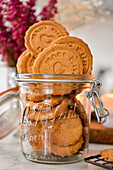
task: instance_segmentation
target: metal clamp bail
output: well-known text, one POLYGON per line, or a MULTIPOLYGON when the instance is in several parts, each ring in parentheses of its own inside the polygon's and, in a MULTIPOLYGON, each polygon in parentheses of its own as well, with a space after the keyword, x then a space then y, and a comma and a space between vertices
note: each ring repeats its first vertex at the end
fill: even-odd
POLYGON ((88 91, 86 94, 86 96, 91 104, 94 108, 96 115, 98 123, 101 124, 105 123, 107 119, 108 114, 109 116, 109 111, 105 108, 101 99, 100 100, 99 92, 100 88, 102 85, 101 81, 97 80, 93 80, 95 81, 92 81, 91 86, 91 91, 88 91), (97 107, 95 99, 97 98, 97 101, 99 105, 97 107))

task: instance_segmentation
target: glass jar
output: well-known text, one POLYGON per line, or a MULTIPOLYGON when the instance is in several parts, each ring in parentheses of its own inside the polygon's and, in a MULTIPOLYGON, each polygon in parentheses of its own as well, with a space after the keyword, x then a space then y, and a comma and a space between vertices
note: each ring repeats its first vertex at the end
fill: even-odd
POLYGON ((73 163, 84 159, 88 151, 89 137, 89 130, 91 113, 90 102, 94 107, 97 117, 99 123, 104 123, 109 113, 104 107, 101 100, 100 100, 98 92, 100 85, 99 81, 94 80, 94 75, 78 75, 38 74, 20 74, 15 78, 18 83, 18 87, 10 89, 0 94, 1 117, 0 130, 2 129, 2 134, 1 132, 0 139, 6 136, 14 130, 17 126, 15 123, 18 117, 18 112, 20 115, 20 130, 21 146, 23 155, 29 160, 40 163, 54 164, 58 164, 73 163), (98 99, 102 113, 100 111, 95 104, 95 96, 98 99), (17 104, 18 100, 18 96, 20 103, 20 110, 17 104), (9 111, 9 105, 15 106, 9 111), (6 115, 10 115, 11 119, 6 115), (17 108, 17 112, 15 111, 17 108))
POLYGON ((94 78, 93 74, 89 76, 79 75, 19 75, 18 78, 19 90, 21 111, 20 126, 20 131, 21 143, 22 151, 25 157, 29 160, 42 163, 53 163, 55 164, 70 163, 82 160, 86 155, 88 151, 89 136, 90 114, 91 113, 90 104, 86 96, 86 92, 90 90, 91 83, 94 78))

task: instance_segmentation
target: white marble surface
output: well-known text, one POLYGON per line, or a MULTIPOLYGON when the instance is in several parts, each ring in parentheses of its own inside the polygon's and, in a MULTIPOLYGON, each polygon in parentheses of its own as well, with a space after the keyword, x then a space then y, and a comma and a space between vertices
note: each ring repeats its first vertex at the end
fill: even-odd
MULTIPOLYGON (((31 169, 35 170, 39 169, 40 170, 76 170, 100 170, 104 169, 90 164, 88 164, 83 161, 76 163, 72 164, 60 165, 49 165, 34 163, 29 161, 22 155, 20 147, 19 137, 16 137, 12 134, 7 137, 1 140, 0 141, 0 170, 31 170, 31 169)), ((113 147, 110 145, 104 145, 90 144, 89 147, 89 152, 88 156, 90 155, 94 155, 99 153, 99 151, 103 149, 113 147)))

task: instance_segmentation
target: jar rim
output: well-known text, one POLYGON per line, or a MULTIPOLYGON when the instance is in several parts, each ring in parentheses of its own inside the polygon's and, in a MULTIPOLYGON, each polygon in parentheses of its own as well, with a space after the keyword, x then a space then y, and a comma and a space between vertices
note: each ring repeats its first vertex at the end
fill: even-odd
POLYGON ((91 74, 92 75, 76 74, 17 74, 17 76, 15 78, 16 81, 19 82, 54 82, 52 83, 57 82, 61 82, 66 83, 64 82, 69 83, 67 82, 72 83, 90 83, 94 80, 95 76, 91 74))

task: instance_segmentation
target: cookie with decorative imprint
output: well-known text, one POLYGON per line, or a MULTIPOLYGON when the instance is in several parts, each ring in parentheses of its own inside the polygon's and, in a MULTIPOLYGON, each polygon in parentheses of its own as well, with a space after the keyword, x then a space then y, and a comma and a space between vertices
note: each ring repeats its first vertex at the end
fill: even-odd
POLYGON ((59 104, 60 105, 54 106, 56 107, 51 108, 51 110, 46 108, 46 110, 42 111, 44 110, 40 110, 36 111, 30 110, 29 115, 28 113, 27 119, 31 119, 39 121, 42 121, 55 118, 60 116, 64 114, 67 109, 68 105, 69 105, 68 100, 69 99, 65 97, 59 104))
POLYGON ((52 44, 52 45, 45 49, 39 54, 37 59, 35 61, 33 67, 33 73, 50 74, 83 74, 83 66, 82 61, 80 57, 79 53, 74 50, 67 45, 52 44))
POLYGON ((34 120, 30 120, 27 126, 27 132, 26 133, 29 144, 33 147, 31 148, 36 147, 37 149, 37 151, 44 151, 44 146, 42 140, 42 136, 41 138, 42 134, 41 136, 42 130, 42 125, 38 122, 34 120))
POLYGON ((108 148, 110 149, 107 149, 100 151, 100 155, 106 160, 113 162, 113 148, 108 148))
POLYGON ((29 48, 29 51, 33 54, 38 54, 45 48, 49 46, 53 43, 53 41, 59 38, 60 37, 64 36, 69 35, 69 34, 64 27, 60 24, 54 21, 51 21, 47 20, 45 21, 41 21, 37 23, 36 23, 30 27, 29 28, 26 33, 25 38, 25 45, 28 50, 29 48))
MULTIPOLYGON (((50 74, 82 74, 83 72, 83 68, 82 61, 78 53, 76 52, 71 48, 66 45, 51 45, 50 47, 46 48, 43 52, 39 54, 37 59, 35 61, 33 68, 33 73, 50 74)), ((69 83, 65 83, 61 82, 63 83, 53 83, 53 87, 51 88, 49 92, 51 91, 53 95, 62 95, 72 93, 70 92, 77 89, 77 82, 76 85, 68 82, 69 83)), ((74 80, 74 77, 73 78, 74 80)))
POLYGON ((18 59, 17 64, 17 69, 18 73, 32 73, 32 69, 34 62, 36 58, 36 55, 32 55, 28 50, 25 50, 18 59))
POLYGON ((80 137, 79 142, 78 140, 75 144, 67 146, 60 146, 49 143, 48 142, 47 144, 45 139, 44 144, 46 143, 46 145, 48 152, 53 153, 53 154, 61 156, 61 157, 70 156, 78 152, 80 148, 81 148, 83 143, 85 142, 83 142, 83 138, 81 135, 81 139, 80 137))
POLYGON ((49 146, 49 143, 54 145, 61 146, 61 147, 64 146, 74 145, 80 138, 82 135, 82 130, 83 128, 81 120, 77 114, 72 110, 70 110, 68 109, 63 116, 55 120, 48 121, 48 122, 43 125, 43 131, 42 135, 43 141, 44 139, 49 146), (45 137, 45 133, 46 131, 46 135, 45 137))
POLYGON ((76 37, 68 36, 64 36, 66 37, 62 37, 53 42, 55 44, 62 44, 60 45, 65 44, 70 46, 68 47, 71 47, 76 51, 78 52, 82 60, 83 64, 83 74, 91 74, 92 70, 93 57, 89 48, 87 44, 82 40, 76 37))

